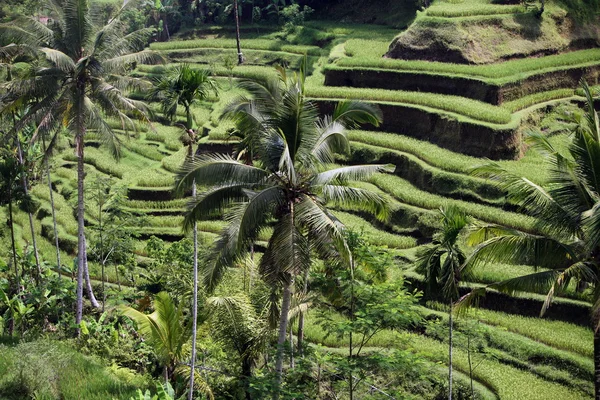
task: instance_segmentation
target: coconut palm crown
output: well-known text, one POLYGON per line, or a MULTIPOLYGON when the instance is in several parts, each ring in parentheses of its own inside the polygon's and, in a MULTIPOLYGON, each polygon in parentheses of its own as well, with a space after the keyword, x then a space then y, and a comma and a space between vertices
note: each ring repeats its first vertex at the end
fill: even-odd
POLYGON ((290 82, 285 78, 265 83, 245 82, 241 85, 251 94, 251 98, 241 98, 231 104, 225 111, 225 116, 234 119, 238 128, 245 131, 252 139, 250 144, 256 157, 252 165, 246 165, 228 155, 214 154, 202 155, 184 165, 178 176, 176 189, 181 191, 190 186, 194 179, 199 186, 208 187, 191 205, 184 221, 185 228, 189 230, 194 222, 226 210, 226 218, 229 224, 215 247, 215 261, 204 273, 204 282, 210 290, 216 286, 226 269, 243 256, 249 247, 267 227, 273 226, 273 234, 261 263, 262 275, 269 281, 277 281, 287 276, 295 276, 307 264, 311 248, 324 255, 330 254, 330 244, 336 245, 343 257, 350 257, 344 242, 341 223, 328 211, 326 205, 352 206, 374 213, 378 218, 386 219, 388 210, 383 198, 367 190, 350 186, 350 182, 362 180, 379 171, 390 171, 390 166, 378 165, 337 167, 333 165, 335 153, 349 151, 349 142, 345 133, 345 125, 364 120, 377 124, 380 119, 380 112, 368 104, 344 102, 337 106, 333 116, 319 118, 316 106, 304 98, 304 78, 301 74, 290 82))
POLYGON ((276 291, 283 287, 279 326, 278 349, 276 368, 279 383, 281 379, 283 351, 294 280, 297 275, 311 266, 311 252, 325 258, 339 257, 349 265, 351 256, 344 239, 342 223, 327 209, 327 205, 347 206, 374 213, 379 219, 386 219, 388 212, 385 201, 381 196, 364 189, 351 186, 351 182, 362 180, 379 171, 391 171, 390 167, 383 165, 354 166, 338 167, 333 165, 335 152, 349 152, 349 142, 345 133, 345 126, 366 122, 378 125, 381 118, 380 111, 369 104, 354 102, 342 102, 335 109, 333 116, 319 118, 316 106, 304 97, 304 66, 298 75, 288 80, 283 72, 279 80, 270 80, 264 83, 245 82, 241 85, 251 96, 236 99, 225 111, 224 118, 230 118, 247 139, 246 144, 254 158, 253 163, 244 163, 228 155, 202 155, 193 160, 188 160, 179 174, 176 187, 180 192, 195 182, 202 187, 209 188, 192 201, 183 225, 189 229, 196 221, 224 211, 228 225, 214 247, 213 260, 204 271, 204 282, 209 290, 214 289, 228 268, 245 255, 262 232, 273 230, 259 266, 261 277, 276 291))
MULTIPOLYGON (((582 287, 589 287, 591 304, 591 322, 595 330, 594 353, 596 379, 595 398, 600 398, 600 128, 598 113, 594 109, 592 92, 586 83, 581 84, 587 100, 583 114, 575 116, 576 127, 572 133, 568 149, 565 153, 557 149, 541 134, 534 134, 530 137, 532 145, 542 152, 549 166, 549 180, 542 186, 510 173, 494 163, 476 169, 475 174, 495 180, 508 193, 509 199, 521 206, 527 214, 536 217, 537 224, 531 233, 492 224, 481 224, 474 226, 469 241, 478 246, 466 262, 465 268, 469 269, 479 264, 506 263, 530 265, 534 267, 533 273, 491 284, 487 287, 511 294, 520 291, 548 291, 541 312, 542 316, 547 310, 556 295, 564 291, 571 282, 576 281, 582 287)), ((469 306, 485 293, 486 287, 481 287, 463 297, 459 303, 459 307, 469 306)))

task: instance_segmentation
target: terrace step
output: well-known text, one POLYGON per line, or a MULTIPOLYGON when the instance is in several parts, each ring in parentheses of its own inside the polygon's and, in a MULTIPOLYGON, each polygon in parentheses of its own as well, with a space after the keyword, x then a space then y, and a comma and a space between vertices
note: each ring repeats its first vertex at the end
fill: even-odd
POLYGON ((549 72, 533 73, 515 81, 499 84, 495 83, 491 80, 475 76, 471 77, 429 72, 408 71, 332 66, 327 68, 325 72, 325 86, 365 88, 379 88, 393 90, 414 91, 435 93, 465 97, 496 105, 515 100, 525 96, 545 91, 566 88, 577 88, 581 79, 585 79, 590 85, 598 84, 600 77, 600 65, 571 67, 549 72))
MULTIPOLYGON (((383 114, 383 122, 379 127, 365 126, 366 130, 378 130, 401 134, 430 142, 447 149, 464 154, 477 157, 486 157, 494 160, 505 159, 517 159, 521 154, 521 135, 518 131, 518 122, 502 125, 490 124, 464 118, 457 114, 422 106, 409 104, 387 102, 369 101, 379 106, 383 114)), ((311 99, 318 105, 320 112, 327 115, 332 113, 338 101, 343 99, 318 99, 311 99)))

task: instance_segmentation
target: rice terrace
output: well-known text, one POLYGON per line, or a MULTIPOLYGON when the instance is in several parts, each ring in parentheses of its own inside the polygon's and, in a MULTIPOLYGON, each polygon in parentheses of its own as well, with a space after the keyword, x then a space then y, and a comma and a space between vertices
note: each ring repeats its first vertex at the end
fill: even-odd
POLYGON ((0 399, 83 399, 87 400, 262 399, 354 400, 365 399, 600 400, 600 1, 593 0, 1 0, 0 11, 0 399))

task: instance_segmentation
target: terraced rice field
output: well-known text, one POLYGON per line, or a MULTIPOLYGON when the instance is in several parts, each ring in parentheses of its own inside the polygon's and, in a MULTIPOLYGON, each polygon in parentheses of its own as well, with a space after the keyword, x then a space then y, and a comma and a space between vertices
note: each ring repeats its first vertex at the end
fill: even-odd
MULTIPOLYGON (((363 232, 367 241, 388 247, 399 260, 398 275, 409 269, 417 247, 429 241, 437 225, 435 211, 445 204, 454 204, 477 220, 501 224, 528 231, 534 230, 534 221, 506 201, 503 194, 488 182, 470 175, 471 169, 485 161, 484 156, 496 156, 502 166, 537 183, 543 183, 546 177, 539 155, 523 146, 522 130, 531 127, 530 119, 551 134, 551 143, 563 147, 569 122, 554 114, 543 119, 540 111, 579 98, 575 85, 520 96, 500 104, 432 91, 371 89, 358 87, 324 86, 329 71, 359 70, 364 74, 377 74, 381 71, 423 74, 451 80, 461 78, 497 87, 544 74, 600 66, 600 49, 594 49, 488 65, 464 65, 423 61, 406 61, 381 58, 397 32, 387 28, 374 29, 369 41, 369 27, 322 24, 316 26, 334 35, 333 41, 324 47, 293 45, 270 38, 255 37, 241 42, 250 63, 231 69, 224 68, 222 50, 236 47, 229 31, 219 32, 224 38, 197 39, 154 43, 151 48, 162 53, 171 63, 161 67, 138 66, 134 74, 141 77, 152 77, 181 62, 188 62, 199 68, 211 68, 222 87, 219 97, 197 105, 193 110, 197 123, 208 135, 201 140, 200 148, 233 146, 227 130, 232 126, 219 121, 220 112, 227 103, 242 92, 229 86, 229 79, 263 79, 276 75, 271 62, 286 63, 292 68, 298 65, 301 55, 308 54, 311 65, 307 91, 312 98, 323 100, 357 99, 418 110, 424 119, 436 115, 436 122, 423 127, 409 118, 410 126, 384 132, 369 127, 350 133, 353 153, 339 161, 348 163, 389 162, 397 164, 396 175, 379 175, 364 185, 383 194, 390 200, 392 215, 388 223, 379 223, 351 210, 337 208, 333 213, 349 227, 363 232), (481 133, 480 155, 459 151, 466 136, 456 135, 467 127, 481 133), (484 148, 492 135, 502 131, 513 141, 514 149, 504 152, 484 148), (418 129, 438 129, 439 136, 427 136, 418 129)), ((475 330, 491 351, 482 353, 458 343, 454 363, 459 380, 468 381, 469 371, 468 350, 472 351, 477 367, 472 371, 479 398, 511 400, 592 398, 592 333, 589 328, 557 320, 544 320, 482 309, 458 319, 457 336, 465 338, 475 330)), ((173 241, 185 237, 180 225, 187 200, 173 198, 170 191, 174 174, 183 161, 187 151, 179 140, 180 128, 155 122, 150 126, 139 126, 128 140, 122 131, 122 157, 118 163, 91 140, 85 158, 88 183, 96 176, 110 177, 115 184, 127 187, 129 194, 128 209, 146 216, 144 226, 132 226, 142 240, 154 235, 173 241)), ((62 138, 60 151, 53 161, 52 178, 58 218, 58 230, 64 259, 74 252, 77 228, 72 210, 76 191, 75 160, 67 138, 62 138)), ((426 356, 434 369, 437 363, 447 363, 446 345, 432 327, 422 327, 420 332, 382 332, 373 339, 371 352, 399 348, 426 356)), ((483 0, 459 5, 437 2, 425 12, 427 17, 459 18, 522 12, 522 6, 493 5, 483 0)), ((527 266, 496 266, 490 269, 478 271, 470 286, 528 272, 527 266)), ((51 220, 47 211, 38 214, 35 227, 46 239, 39 244, 45 259, 53 259, 51 220)), ((326 337, 312 319, 308 318, 307 339, 334 351, 344 343, 326 337)), ((226 224, 222 221, 206 221, 198 225, 201 236, 210 242, 226 224)), ((21 245, 30 242, 25 213, 18 211, 16 217, 16 231, 21 245)), ((43 210, 48 209, 48 187, 40 183, 31 190, 43 210)), ((430 305, 421 312, 444 321, 445 314, 439 306, 430 305)), ((92 263, 90 271, 95 279, 100 279, 99 266, 92 263)), ((147 255, 141 243, 137 255, 141 261, 147 255)), ((108 270, 108 281, 117 282, 116 273, 108 270)), ((573 290, 566 294, 575 298, 582 297, 573 290)), ((95 224, 94 217, 90 213, 87 224, 95 224)), ((533 295, 532 301, 541 303, 540 297, 533 295)), ((260 240, 269 239, 267 231, 260 240)))

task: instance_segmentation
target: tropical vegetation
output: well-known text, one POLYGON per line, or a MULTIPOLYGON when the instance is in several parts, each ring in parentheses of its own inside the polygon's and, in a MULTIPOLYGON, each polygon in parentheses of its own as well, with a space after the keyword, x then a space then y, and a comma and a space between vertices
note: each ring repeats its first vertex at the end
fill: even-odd
POLYGON ((528 1, 523 3, 489 0, 391 2, 381 8, 360 0, 130 0, 5 0, 0 10, 0 399, 266 399, 584 399, 597 397, 597 185, 595 181, 598 147, 598 1, 528 1))

